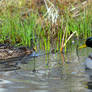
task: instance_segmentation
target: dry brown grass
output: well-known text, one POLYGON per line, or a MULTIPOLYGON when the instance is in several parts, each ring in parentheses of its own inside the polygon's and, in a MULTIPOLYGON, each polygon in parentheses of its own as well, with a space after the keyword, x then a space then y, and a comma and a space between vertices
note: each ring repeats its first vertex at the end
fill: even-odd
MULTIPOLYGON (((8 9, 15 8, 22 10, 21 13, 22 11, 25 12, 29 10, 27 9, 32 9, 33 11, 37 11, 41 14, 43 14, 43 10, 45 9, 45 5, 44 0, 1 0, 0 3, 0 12, 4 12, 3 11, 8 9)), ((62 14, 63 14, 65 9, 67 8, 71 8, 73 6, 77 8, 80 7, 78 8, 82 7, 80 8, 85 8, 87 5, 88 4, 92 3, 92 0, 50 0, 59 10, 61 15, 62 14)))

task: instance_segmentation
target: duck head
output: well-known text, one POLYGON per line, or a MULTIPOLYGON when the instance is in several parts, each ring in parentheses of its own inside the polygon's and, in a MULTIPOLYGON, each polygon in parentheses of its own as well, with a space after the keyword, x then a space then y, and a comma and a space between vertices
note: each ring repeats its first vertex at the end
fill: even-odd
POLYGON ((78 48, 84 48, 88 47, 92 48, 92 37, 91 37, 87 38, 87 39, 84 45, 83 45, 78 48))

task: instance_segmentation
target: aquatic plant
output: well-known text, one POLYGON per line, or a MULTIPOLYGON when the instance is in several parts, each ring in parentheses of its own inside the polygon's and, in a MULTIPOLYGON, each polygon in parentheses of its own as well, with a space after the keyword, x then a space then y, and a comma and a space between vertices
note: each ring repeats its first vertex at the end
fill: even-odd
POLYGON ((3 41, 3 42, 7 39, 11 41, 11 44, 15 44, 20 45, 18 44, 29 46, 30 48, 31 44, 31 40, 34 40, 35 42, 35 34, 34 30, 36 29, 34 29, 36 26, 36 13, 35 16, 32 12, 31 14, 32 15, 23 20, 24 19, 20 18, 19 14, 14 15, 16 16, 11 16, 11 15, 8 11, 7 15, 3 16, 4 17, 1 16, 4 21, 2 24, 1 29, 1 38, 3 41))
MULTIPOLYGON (((35 1, 30 1, 30 5, 27 4, 29 3, 25 1, 27 0, 21 0, 19 5, 17 8, 16 3, 14 6, 9 4, 9 2, 6 6, 6 8, 4 8, 4 12, 1 12, 0 15, 0 43, 5 43, 7 39, 12 45, 16 45, 17 46, 22 45, 30 47, 38 47, 41 49, 45 49, 46 51, 50 51, 52 47, 52 42, 55 41, 55 44, 53 48, 56 50, 61 50, 59 49, 65 47, 65 51, 67 47, 66 43, 69 42, 70 38, 76 33, 78 34, 79 38, 87 38, 87 37, 92 35, 92 15, 90 12, 91 9, 92 11, 92 7, 90 5, 86 5, 87 3, 88 2, 83 2, 75 6, 74 3, 71 3, 69 7, 69 2, 64 1, 61 6, 59 5, 61 1, 57 0, 56 5, 59 7, 55 7, 55 6, 52 1, 51 5, 53 6, 56 12, 57 12, 56 8, 57 9, 59 10, 58 13, 55 13, 57 15, 59 14, 57 21, 56 21, 52 23, 48 21, 45 20, 45 17, 50 18, 54 13, 52 12, 51 11, 46 13, 46 6, 45 8, 46 3, 42 4, 43 7, 41 11, 41 9, 36 9, 35 12, 33 7, 35 7, 32 2, 37 2, 35 1), (80 7, 80 4, 85 6, 83 7, 85 8, 80 7), (29 6, 32 5, 31 9, 30 10, 29 6), (44 15, 47 14, 46 16, 44 15), (12 7, 14 8, 11 8, 12 7), (28 12, 25 12, 26 11, 28 12)), ((49 9, 48 6, 47 9, 49 9)), ((18 0, 17 2, 19 3, 18 0)), ((51 20, 53 19, 52 17, 51 20)))

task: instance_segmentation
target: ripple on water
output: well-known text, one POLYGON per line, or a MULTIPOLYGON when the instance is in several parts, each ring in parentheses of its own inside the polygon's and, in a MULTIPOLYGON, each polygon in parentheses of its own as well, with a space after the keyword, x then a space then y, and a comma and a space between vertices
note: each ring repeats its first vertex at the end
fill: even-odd
POLYGON ((3 84, 12 84, 12 82, 7 80, 1 79, 0 80, 0 85, 3 84))
MULTIPOLYGON (((79 68, 79 66, 82 67, 78 62, 74 62, 77 61, 77 57, 75 53, 74 55, 75 52, 71 53, 73 54, 69 53, 67 60, 68 59, 67 61, 71 61, 72 62, 68 64, 64 63, 66 64, 62 67, 62 65, 58 65, 61 61, 61 55, 50 55, 48 61, 49 59, 49 69, 45 68, 45 62, 44 64, 45 59, 44 56, 39 57, 35 58, 35 62, 36 67, 37 71, 35 72, 30 71, 34 68, 32 61, 34 59, 30 60, 30 63, 26 64, 20 64, 21 68, 20 70, 16 70, 16 72, 8 72, 1 74, 0 87, 0 92, 49 92, 70 92, 71 89, 71 92, 85 92, 84 85, 82 82, 82 81, 84 82, 87 78, 85 80, 85 74, 79 71, 80 69, 81 71, 84 69, 79 68), (7 87, 8 91, 6 91, 6 90, 7 87), (6 80, 2 79, 5 78, 6 80), (4 87, 5 89, 3 89, 4 87), (81 90, 83 91, 80 91, 81 90)), ((91 85, 91 83, 88 83, 88 85, 91 85)))
POLYGON ((8 90, 9 89, 1 88, 0 87, 0 92, 7 92, 8 90))
POLYGON ((32 90, 34 91, 29 91, 32 92, 48 92, 48 90, 32 90))

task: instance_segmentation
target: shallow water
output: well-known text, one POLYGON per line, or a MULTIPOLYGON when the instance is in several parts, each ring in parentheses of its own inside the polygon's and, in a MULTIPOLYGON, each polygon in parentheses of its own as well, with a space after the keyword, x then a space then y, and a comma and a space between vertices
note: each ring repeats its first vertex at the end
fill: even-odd
MULTIPOLYGON (((92 50, 89 48, 83 49, 78 51, 78 56, 76 53, 76 49, 72 49, 72 46, 63 57, 59 52, 55 54, 52 54, 35 57, 35 59, 34 58, 28 57, 24 60, 26 60, 25 64, 20 64, 17 66, 21 68, 20 69, 13 66, 10 67, 10 66, 6 68, 6 66, 2 64, 0 64, 0 92, 92 92, 91 87, 92 89, 91 83, 92 85, 91 76, 89 76, 89 75, 91 71, 85 71, 83 64, 83 63, 88 55, 88 54, 92 52, 92 50), (64 61, 64 64, 61 63, 64 61), (35 60, 35 64, 34 61, 34 59, 35 60), (35 71, 35 72, 32 71, 36 70, 35 71), (8 70, 10 71, 5 71, 8 70)), ((76 48, 76 47, 77 46, 73 47, 76 48)))

